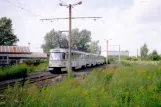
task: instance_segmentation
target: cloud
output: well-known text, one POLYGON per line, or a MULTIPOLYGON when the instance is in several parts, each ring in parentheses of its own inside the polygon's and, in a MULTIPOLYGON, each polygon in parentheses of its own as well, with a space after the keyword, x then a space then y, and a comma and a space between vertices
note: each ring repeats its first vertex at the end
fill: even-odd
MULTIPOLYGON (((146 42, 151 51, 156 48, 161 54, 161 48, 160 50, 161 44, 160 40, 161 30, 161 0, 145 0, 145 2, 141 2, 144 0, 130 0, 130 2, 126 1, 117 3, 116 0, 113 1, 109 7, 108 3, 110 2, 109 0, 103 4, 99 4, 100 2, 93 2, 89 1, 83 1, 83 4, 79 6, 75 6, 72 11, 72 16, 102 16, 102 19, 95 21, 92 19, 84 19, 72 20, 72 29, 77 27, 81 29, 86 29, 92 31, 92 40, 100 40, 100 44, 103 50, 106 50, 106 41, 103 39, 113 39, 109 43, 109 45, 116 45, 120 44, 122 50, 129 50, 131 55, 136 55, 137 49, 146 42)), ((5 16, 10 17, 13 21, 13 27, 15 32, 20 39, 19 45, 28 45, 28 42, 31 42, 32 51, 43 51, 39 48, 43 42, 43 39, 46 33, 52 29, 61 30, 68 30, 68 20, 60 20, 51 22, 49 21, 43 21, 43 22, 38 19, 42 18, 63 17, 68 17, 68 10, 66 7, 62 7, 58 6, 59 0, 55 1, 51 0, 47 1, 44 0, 36 1, 27 0, 29 1, 20 1, 21 5, 40 15, 36 17, 33 15, 24 11, 14 7, 4 2, 0 4, 0 17, 5 16)), ((109 46, 109 50, 118 50, 118 46, 109 46)), ((70 2, 75 3, 75 0, 64 0, 64 2, 68 3, 70 2)), ((18 0, 13 0, 14 3, 18 0)), ((106 1, 101 0, 101 2, 101 3, 106 1)), ((105 51, 103 54, 105 55, 105 51)))

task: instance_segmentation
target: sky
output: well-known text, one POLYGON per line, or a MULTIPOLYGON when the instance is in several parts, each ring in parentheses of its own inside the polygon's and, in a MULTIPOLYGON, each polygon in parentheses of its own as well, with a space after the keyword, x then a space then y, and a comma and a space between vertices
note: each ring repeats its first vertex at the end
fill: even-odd
MULTIPOLYGON (((151 53, 155 48, 161 55, 161 44, 160 40, 161 36, 161 0, 82 0, 82 5, 77 5, 72 8, 72 16, 77 17, 81 16, 86 17, 90 16, 95 17, 103 17, 100 19, 95 21, 92 19, 80 19, 72 20, 72 28, 79 28, 80 30, 85 29, 91 31, 92 35, 91 34, 92 40, 99 40, 102 48, 102 54, 105 55, 106 47, 106 40, 108 40, 109 47, 107 48, 110 50, 119 50, 118 45, 120 45, 121 50, 129 50, 130 55, 137 55, 137 48, 139 49, 146 42, 151 53)), ((20 46, 28 46, 29 41, 31 43, 30 45, 31 51, 36 52, 42 52, 41 46, 44 42, 44 38, 45 34, 54 28, 56 30, 68 30, 68 20, 56 20, 52 22, 50 21, 40 21, 40 19, 45 18, 53 18, 68 17, 68 8, 59 6, 59 2, 69 4, 69 3, 73 4, 79 2, 79 0, 0 0, 0 18, 5 16, 12 19, 14 32, 20 40, 17 44, 20 46), (7 1, 23 8, 21 9, 8 3, 7 1), (23 9, 29 10, 29 12, 24 10, 23 9)))

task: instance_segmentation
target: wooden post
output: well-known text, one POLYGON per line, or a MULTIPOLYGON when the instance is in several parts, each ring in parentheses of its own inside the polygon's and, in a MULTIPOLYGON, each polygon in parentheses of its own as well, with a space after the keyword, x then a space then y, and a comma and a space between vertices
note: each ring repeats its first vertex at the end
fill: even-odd
POLYGON ((108 64, 108 39, 107 41, 107 49, 106 60, 106 64, 108 64))

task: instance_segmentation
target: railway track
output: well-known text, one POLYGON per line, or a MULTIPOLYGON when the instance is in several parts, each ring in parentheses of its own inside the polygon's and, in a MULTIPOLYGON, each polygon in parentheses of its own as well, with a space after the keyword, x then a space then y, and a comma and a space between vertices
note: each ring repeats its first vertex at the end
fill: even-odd
POLYGON ((25 79, 23 78, 12 80, 1 82, 0 83, 0 92, 2 92, 6 89, 9 87, 7 86, 9 86, 13 87, 15 84, 15 83, 19 82, 18 83, 22 84, 22 87, 25 81, 29 81, 31 83, 29 84, 35 83, 41 81, 43 81, 49 79, 54 78, 60 75, 61 74, 53 74, 49 73, 48 75, 38 75, 31 77, 26 77, 25 79))
MULTIPOLYGON (((54 74, 49 72, 45 72, 43 73, 33 74, 25 78, 13 79, 14 80, 1 81, 0 84, 0 92, 3 92, 6 88, 7 90, 8 86, 12 86, 13 87, 17 82, 23 85, 25 81, 29 81, 30 83, 30 84, 42 81, 46 81, 45 80, 54 78, 60 76, 60 75, 63 76, 67 75, 67 73, 63 74, 65 73, 61 74, 54 74)), ((107 67, 105 66, 107 65, 101 65, 103 66, 98 66, 90 68, 82 69, 75 71, 74 74, 76 76, 86 75, 90 73, 92 71, 96 69, 103 68, 107 67)))

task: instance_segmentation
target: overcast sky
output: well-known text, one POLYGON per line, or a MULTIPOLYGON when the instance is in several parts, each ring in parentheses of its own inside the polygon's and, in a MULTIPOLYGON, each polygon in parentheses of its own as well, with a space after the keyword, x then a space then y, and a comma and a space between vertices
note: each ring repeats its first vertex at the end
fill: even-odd
MULTIPOLYGON (((82 0, 82 5, 74 7, 72 11, 73 13, 72 15, 76 17, 79 16, 100 16, 103 18, 96 21, 92 19, 87 19, 81 20, 83 19, 72 20, 72 28, 86 29, 91 31, 92 35, 92 40, 99 40, 102 47, 102 51, 106 49, 106 40, 110 38, 109 45, 116 45, 120 44, 122 50, 129 50, 130 55, 136 55, 137 51, 137 48, 139 48, 146 42, 150 50, 151 51, 155 49, 161 54, 161 0, 94 0, 82 0)), ((68 9, 65 7, 60 7, 59 5, 60 1, 58 0, 6 0, 8 1, 30 11, 31 12, 27 12, 8 3, 4 0, 0 0, 0 18, 5 16, 12 19, 14 32, 20 40, 17 45, 24 46, 28 46, 28 42, 31 42, 31 51, 37 51, 41 52, 42 51, 40 47, 43 43, 44 35, 52 29, 61 30, 68 30, 68 20, 60 20, 51 22, 49 21, 40 21, 41 18, 49 18, 64 17, 68 17, 68 9)), ((65 3, 75 3, 79 2, 79 0, 61 0, 65 3)), ((109 46, 109 50, 118 50, 118 46, 109 46)))

